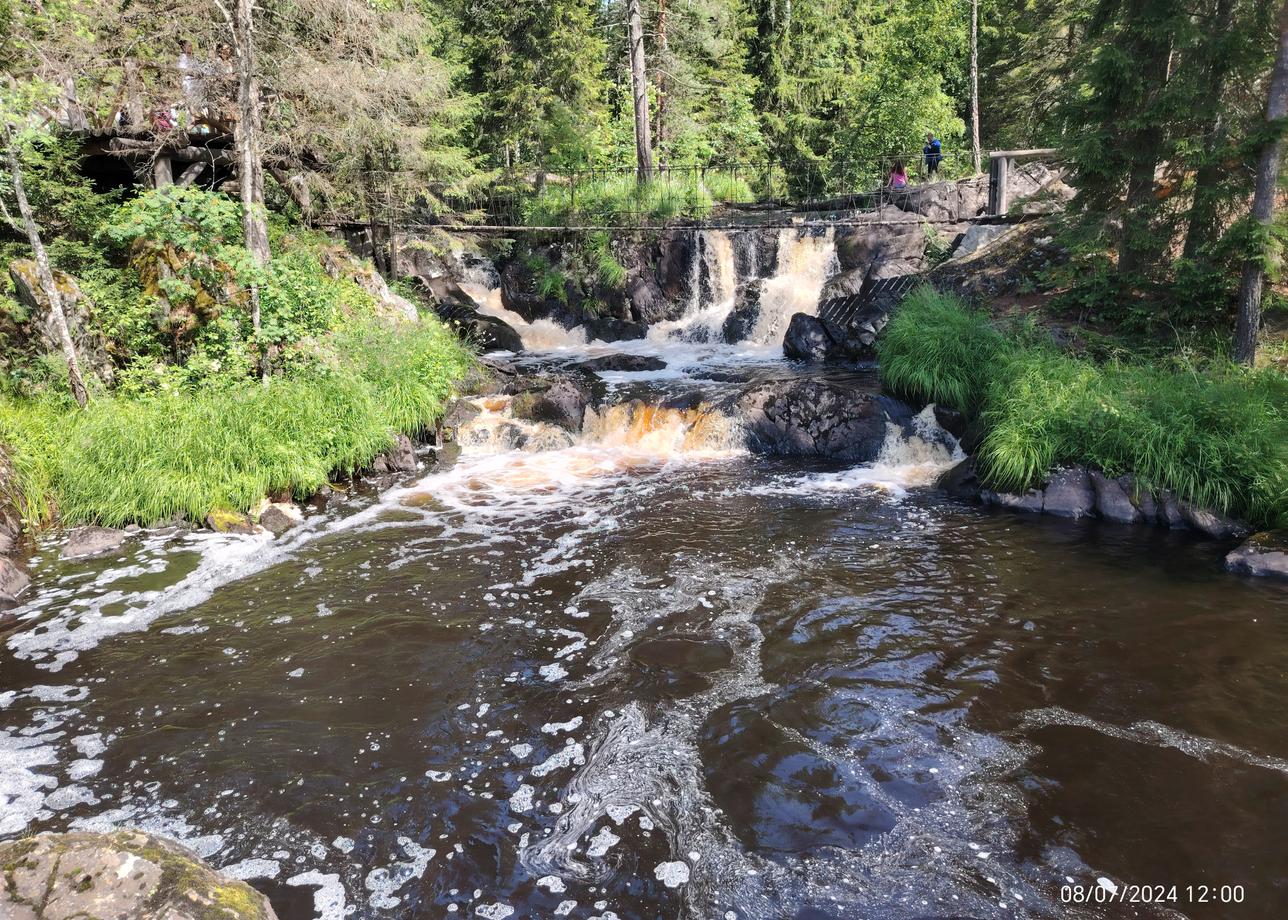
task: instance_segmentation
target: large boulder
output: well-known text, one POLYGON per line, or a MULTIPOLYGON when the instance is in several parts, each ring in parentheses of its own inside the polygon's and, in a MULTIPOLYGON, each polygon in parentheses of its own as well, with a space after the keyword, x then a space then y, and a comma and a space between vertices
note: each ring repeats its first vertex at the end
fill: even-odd
POLYGON ((267 898, 242 881, 218 873, 192 851, 169 839, 137 831, 119 831, 107 834, 80 832, 62 834, 46 833, 0 845, 0 867, 5 881, 0 887, 0 915, 11 920, 267 920, 277 920, 267 898))
POLYGON ((122 547, 129 535, 125 530, 95 526, 87 526, 74 529, 70 532, 61 552, 61 558, 66 559, 90 558, 109 554, 116 551, 122 547))
POLYGON ((462 337, 483 352, 502 351, 518 352, 523 350, 522 338, 514 328, 499 318, 481 312, 476 301, 456 283, 445 277, 419 279, 422 288, 432 300, 436 314, 462 337))
POLYGON ((964 235, 952 254, 952 258, 960 258, 974 253, 988 245, 1012 229, 1011 225, 1003 224, 973 224, 965 231, 964 235))
POLYGON ((658 241, 659 252, 656 278, 662 292, 667 301, 682 303, 690 297, 694 259, 698 258, 697 231, 689 229, 673 229, 663 233, 658 241))
POLYGON ((621 353, 614 353, 579 362, 576 366, 582 369, 593 372, 640 372, 664 370, 667 366, 666 361, 656 356, 650 355, 640 355, 621 353))
POLYGON ((833 321, 801 313, 794 314, 788 328, 783 345, 785 356, 791 359, 815 362, 836 360, 865 361, 875 359, 875 345, 877 338, 889 320, 889 313, 880 304, 871 304, 857 310, 842 322, 833 321))
POLYGON ((1141 522, 1142 518, 1141 512, 1129 494, 1126 487, 1131 481, 1125 482, 1121 479, 1110 479, 1100 472, 1092 469, 1089 474, 1091 484, 1095 497, 1095 509, 1101 518, 1116 523, 1132 524, 1141 522))
POLYGON ((837 344, 828 333, 822 321, 816 317, 803 313, 796 313, 792 317, 783 341, 784 356, 790 359, 811 362, 823 362, 842 357, 837 344))
POLYGON ((826 381, 812 380, 787 380, 760 385, 743 394, 738 404, 747 426, 750 446, 758 452, 782 455, 813 456, 856 462, 871 462, 876 459, 892 424, 907 428, 913 415, 908 407, 889 397, 826 381))
POLYGON ((1225 557, 1225 566, 1228 570, 1252 575, 1288 579, 1288 532, 1281 530, 1261 532, 1253 535, 1225 557))
POLYGON ((924 225, 920 218, 891 205, 886 205, 874 213, 870 218, 837 230, 835 237, 838 262, 843 271, 860 271, 865 279, 884 263, 914 264, 924 267, 926 239, 924 225))
POLYGON ((1044 513, 1056 516, 1076 519, 1094 515, 1096 508, 1096 493, 1093 488, 1088 472, 1085 467, 1074 467, 1055 471, 1050 477, 1045 490, 1043 504, 1044 513))
POLYGON ((558 426, 566 430, 575 432, 581 430, 587 407, 594 405, 597 400, 596 390, 588 375, 569 374, 534 381, 534 389, 516 395, 511 404, 511 411, 515 418, 558 426))
MULTIPOLYGON (((53 274, 63 311, 82 369, 95 375, 107 385, 113 382, 115 370, 102 337, 93 325, 93 303, 74 277, 54 268, 53 274)), ((29 324, 35 333, 41 348, 48 352, 62 355, 63 345, 49 302, 39 281, 37 263, 30 259, 16 259, 9 264, 9 273, 18 299, 30 312, 29 324)))
POLYGON ((1242 522, 1212 510, 1200 508, 1188 503, 1181 503, 1180 510, 1187 524, 1211 539, 1223 540, 1238 539, 1248 536, 1252 529, 1242 522))
POLYGON ((894 196, 893 204, 900 209, 934 221, 960 221, 974 217, 983 212, 987 204, 988 188, 988 177, 975 177, 953 182, 940 182, 912 187, 894 196))
POLYGON ((30 577, 25 571, 9 558, 0 556, 0 603, 12 604, 31 583, 30 577))

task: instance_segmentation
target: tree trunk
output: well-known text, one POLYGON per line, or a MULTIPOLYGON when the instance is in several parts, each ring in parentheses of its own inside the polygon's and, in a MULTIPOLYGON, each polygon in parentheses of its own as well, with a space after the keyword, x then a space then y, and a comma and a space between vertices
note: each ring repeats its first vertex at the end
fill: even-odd
POLYGON ((971 48, 970 71, 971 87, 973 167, 975 175, 979 175, 982 169, 981 158, 979 100, 978 47, 979 0, 971 0, 971 48))
POLYGON ((628 35, 634 109, 635 134, 637 154, 637 170, 640 181, 650 181, 653 174, 652 146, 649 115, 647 73, 643 33, 639 0, 628 0, 628 35))
MULTIPOLYGON (((1243 267, 1238 305, 1238 315, 1234 346, 1235 361, 1249 365, 1255 363, 1261 316, 1261 302, 1265 265, 1272 256, 1268 239, 1274 212, 1276 189, 1281 165, 1282 151, 1281 132, 1275 132, 1262 151, 1257 170, 1251 215, 1262 235, 1258 237, 1260 250, 1249 255, 1243 267)), ((1275 67, 1270 80, 1266 113, 1267 122, 1273 123, 1288 117, 1288 0, 1284 0, 1279 16, 1279 45, 1275 67)))
MULTIPOLYGON (((1124 133, 1122 143, 1128 155, 1127 187, 1118 252, 1119 278, 1127 282, 1154 262, 1160 254, 1151 219, 1154 201, 1154 185, 1159 156, 1158 139, 1148 126, 1124 133)), ((1139 67, 1139 81, 1160 94, 1167 84, 1172 51, 1171 35, 1156 36, 1147 16, 1149 0, 1135 0, 1127 14, 1136 36, 1127 48, 1139 67)))
MULTIPOLYGON (((1215 159, 1224 142, 1227 128, 1224 105, 1227 75, 1233 62, 1229 54, 1217 52, 1214 57, 1209 57, 1207 97, 1214 109, 1211 123, 1205 133, 1204 158, 1195 176, 1195 184, 1183 249, 1183 257, 1194 260, 1202 246, 1215 238, 1218 197, 1216 187, 1225 172, 1215 159)), ((1228 33, 1232 24, 1234 0, 1218 0, 1211 27, 1211 36, 1218 42, 1228 33)))
POLYGON ((68 367, 70 387, 74 399, 82 408, 87 405, 88 395, 77 357, 73 340, 63 307, 61 295, 57 287, 41 237, 25 192, 15 138, 11 128, 6 128, 9 164, 18 208, 37 266, 39 283, 48 302, 54 324, 68 367))
POLYGON ((657 43, 656 80, 657 106, 654 144, 657 151, 659 164, 665 164, 665 134, 667 125, 668 103, 668 89, 665 70, 670 66, 669 57, 667 0, 658 0, 657 43))
MULTIPOLYGON (((240 199, 242 203, 245 244, 254 262, 261 266, 267 264, 270 258, 266 213, 264 203, 264 182, 260 148, 261 119, 259 86, 256 74, 253 39, 253 0, 237 0, 231 20, 238 87, 238 118, 236 143, 238 154, 240 199)), ((261 327, 260 294, 258 284, 251 284, 250 293, 252 327, 257 334, 261 327)), ((261 361, 261 375, 267 378, 267 361, 261 361)))

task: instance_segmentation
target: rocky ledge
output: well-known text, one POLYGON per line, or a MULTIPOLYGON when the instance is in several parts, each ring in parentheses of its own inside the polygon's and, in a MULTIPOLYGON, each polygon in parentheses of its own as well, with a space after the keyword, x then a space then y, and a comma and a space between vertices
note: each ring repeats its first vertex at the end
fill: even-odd
POLYGON ((1225 557, 1225 566, 1229 571, 1258 576, 1288 579, 1288 531, 1279 530, 1256 533, 1225 557))
POLYGON ((1108 477, 1099 471, 1080 466, 1059 469, 1052 472, 1044 486, 1021 494, 995 491, 981 487, 972 458, 968 459, 941 476, 940 487, 959 497, 976 497, 985 504, 1022 512, 1074 519, 1095 518, 1121 524, 1143 524, 1196 531, 1212 539, 1233 539, 1247 536, 1252 531, 1246 524, 1215 512, 1180 501, 1170 491, 1150 491, 1131 476, 1108 477))
POLYGON ((76 832, 64 834, 48 833, 0 845, 0 868, 5 876, 0 898, 0 915, 9 920, 277 920, 268 900, 245 883, 217 873, 190 850, 170 840, 138 831, 120 831, 107 834, 76 832))

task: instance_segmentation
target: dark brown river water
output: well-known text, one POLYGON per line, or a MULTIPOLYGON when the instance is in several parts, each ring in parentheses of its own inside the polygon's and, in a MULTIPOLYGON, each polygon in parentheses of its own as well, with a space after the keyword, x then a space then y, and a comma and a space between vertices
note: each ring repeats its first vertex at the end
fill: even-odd
POLYGON ((0 649, 0 837, 48 829, 139 825, 177 836, 270 894, 282 918, 831 918, 1288 917, 1288 590, 1222 573, 1221 547, 1150 529, 1030 519, 950 503, 915 475, 867 473, 624 438, 537 455, 469 456, 407 489, 358 496, 282 541, 177 534, 136 540, 120 558, 61 564, 52 545, 35 561, 41 589, 0 649), (1102 903, 1133 885, 1176 887, 1162 905, 1102 903))

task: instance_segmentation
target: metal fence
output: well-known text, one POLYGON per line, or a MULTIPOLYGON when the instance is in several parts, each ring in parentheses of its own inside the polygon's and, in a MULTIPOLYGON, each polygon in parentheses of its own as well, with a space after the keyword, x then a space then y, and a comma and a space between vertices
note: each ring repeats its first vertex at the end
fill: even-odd
POLYGON ((946 152, 932 170, 919 152, 905 155, 894 154, 866 160, 807 164, 789 169, 778 163, 738 163, 707 165, 661 165, 645 180, 633 166, 585 169, 561 173, 534 170, 502 174, 487 186, 467 192, 441 195, 438 213, 425 215, 428 223, 487 227, 569 229, 647 228, 687 222, 708 226, 765 223, 768 213, 777 212, 783 221, 806 214, 828 215, 874 210, 910 192, 915 185, 973 175, 973 164, 967 152, 946 152), (891 178, 897 163, 905 166, 906 186, 896 188, 891 178))

